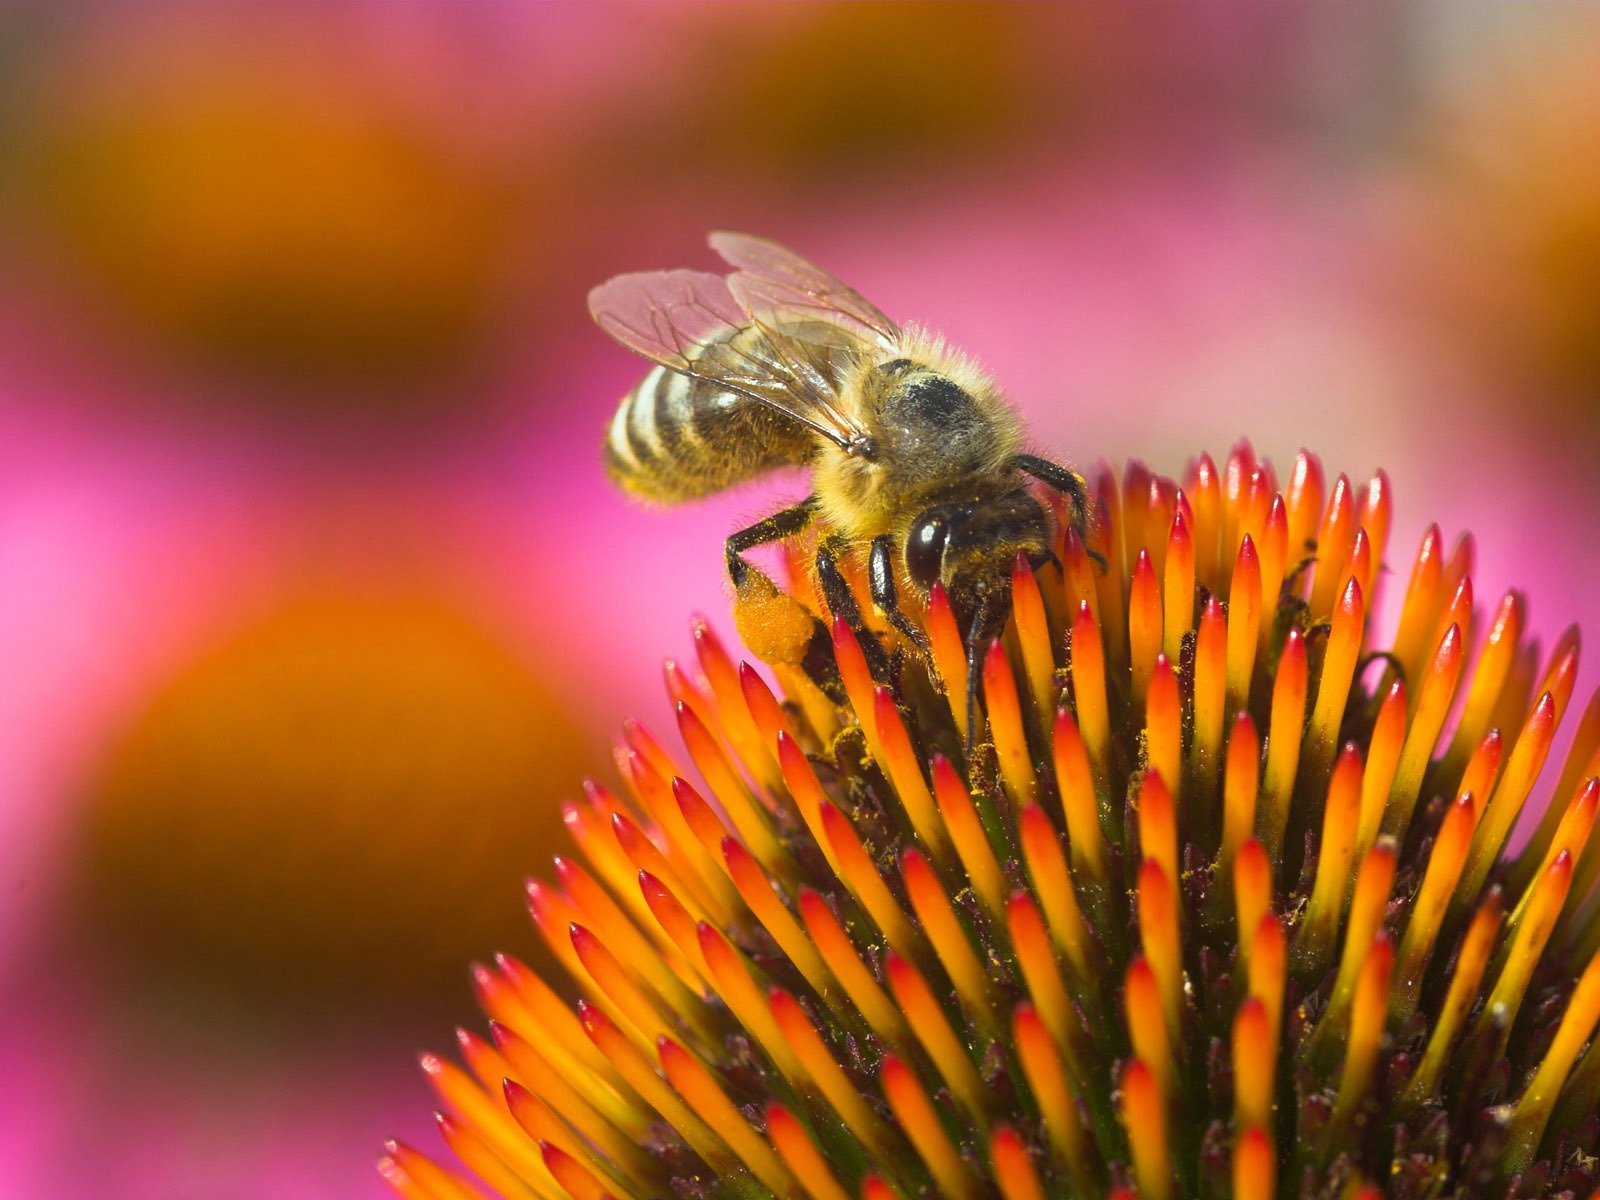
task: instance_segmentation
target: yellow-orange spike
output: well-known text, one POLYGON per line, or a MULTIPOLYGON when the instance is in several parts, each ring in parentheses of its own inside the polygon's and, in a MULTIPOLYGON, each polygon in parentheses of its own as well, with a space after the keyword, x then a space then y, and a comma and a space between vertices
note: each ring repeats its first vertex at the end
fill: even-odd
POLYGON ((988 912, 997 919, 1003 917, 1006 891, 1004 877, 969 791, 953 765, 941 754, 935 753, 932 764, 934 791, 940 815, 975 894, 988 912))
POLYGON ((645 915, 631 886, 636 868, 629 860, 613 831, 614 799, 591 781, 586 781, 584 786, 590 801, 581 805, 568 801, 559 806, 564 826, 608 890, 621 900, 636 921, 645 915))
POLYGON ((1145 733, 1148 767, 1160 775, 1167 787, 1175 806, 1181 803, 1183 748, 1183 708, 1175 670, 1165 655, 1158 655, 1149 679, 1145 733))
POLYGON ((862 1180, 861 1200, 903 1200, 897 1191, 878 1175, 870 1174, 862 1180))
POLYGON ((1477 751, 1469 762, 1456 791, 1457 798, 1469 795, 1473 801, 1474 822, 1481 816, 1498 774, 1504 747, 1504 740, 1498 729, 1491 729, 1485 736, 1477 751))
POLYGON ((1249 838, 1240 847, 1235 859, 1233 877, 1239 951, 1242 967, 1248 964, 1250 945, 1262 918, 1271 911, 1273 885, 1271 862, 1263 846, 1255 838, 1249 838))
POLYGON ((1413 703, 1414 710, 1381 824, 1381 830, 1399 838, 1404 836, 1409 826, 1427 767, 1433 756, 1461 674, 1463 637, 1461 625, 1452 623, 1441 638, 1432 659, 1417 685, 1413 703))
POLYGON ((931 656, 953 718, 962 737, 968 737, 967 712, 968 666, 962 635, 942 583, 935 581, 930 589, 927 622, 931 656))
POLYGON ((1133 703, 1137 711, 1143 709, 1151 675, 1162 646, 1162 614, 1159 582, 1149 554, 1142 548, 1138 554, 1130 586, 1128 629, 1133 703))
POLYGON ((1303 638, 1298 628, 1290 628, 1279 659, 1266 735, 1267 749, 1257 827, 1268 856, 1276 860, 1281 856, 1283 838, 1298 771, 1307 697, 1307 662, 1303 638))
POLYGON ((886 958, 886 970, 891 992, 910 1026, 947 1085, 953 1097, 973 1114, 980 1122, 984 1124, 984 1103, 987 1093, 968 1053, 923 976, 909 961, 892 952, 886 958))
POLYGON ((715 927, 703 922, 697 926, 699 943, 717 994, 738 1021, 767 1054, 782 1075, 792 1081, 800 1076, 801 1068, 788 1041, 784 1038, 773 1020, 762 990, 743 954, 715 927))
MULTIPOLYGON (((693 893, 686 887, 678 873, 654 844, 630 818, 619 812, 612 816, 613 831, 617 842, 633 867, 635 881, 642 874, 648 874, 673 893, 675 899, 684 909, 693 913, 695 919, 704 919, 709 915, 693 893)), ((648 903, 648 897, 644 897, 648 911, 659 923, 659 915, 648 903)))
POLYGON ((1197 579, 1209 590, 1218 591, 1225 587, 1222 577, 1225 549, 1222 544, 1223 517, 1221 484, 1217 467, 1209 454, 1202 452, 1186 472, 1183 486, 1193 508, 1197 579))
POLYGON ((1098 551, 1108 564, 1108 569, 1093 574, 1099 601, 1094 611, 1106 635, 1105 643, 1120 660, 1126 641, 1127 596, 1123 582, 1129 579, 1128 564, 1133 553, 1127 546, 1127 533, 1117 476, 1104 459, 1097 464, 1091 489, 1094 496, 1094 517, 1089 526, 1089 548, 1098 551))
POLYGON ((1227 632, 1225 614, 1214 594, 1205 601, 1195 642, 1193 686, 1193 735, 1190 763, 1197 804, 1206 805, 1206 822, 1213 830, 1218 777, 1222 767, 1222 747, 1226 709, 1227 632))
POLYGON ((1253 835, 1260 775, 1260 743, 1255 724, 1248 711, 1241 710, 1236 717, 1227 748, 1223 789, 1223 824, 1219 875, 1224 888, 1231 890, 1234 860, 1244 841, 1253 835))
POLYGON ((612 1191, 571 1152, 549 1141, 541 1140, 539 1145, 546 1167, 562 1188, 572 1200, 617 1200, 612 1191))
MULTIPOLYGON (((1393 490, 1386 472, 1379 468, 1358 497, 1356 521, 1359 527, 1365 530, 1371 546, 1371 561, 1375 568, 1384 561, 1392 525, 1393 509, 1393 490)), ((1377 580, 1377 572, 1374 568, 1370 577, 1362 581, 1364 593, 1372 598, 1377 580)))
POLYGON ((1310 614, 1313 619, 1319 619, 1334 611, 1336 597, 1350 575, 1344 570, 1355 532, 1355 511, 1353 490, 1347 476, 1341 474, 1336 480, 1318 530, 1315 565, 1313 569, 1310 614))
MULTIPOLYGON (((1470 577, 1463 577, 1457 584, 1455 590, 1441 612, 1423 647, 1436 655, 1438 646, 1452 626, 1459 627, 1462 643, 1468 638, 1473 610, 1473 587, 1470 577)), ((1413 706, 1420 704, 1422 696, 1419 692, 1413 696, 1413 706)), ((1429 656, 1425 652, 1418 667, 1424 669, 1429 656)))
POLYGON ((1271 1128, 1273 1116, 1278 1033, 1268 1008, 1257 996, 1246 996, 1234 1018, 1231 1043, 1235 1105, 1234 1114, 1235 1128, 1271 1128))
POLYGON ((1018 1135, 1009 1126, 999 1126, 990 1140, 990 1156, 994 1177, 1000 1188, 1004 1200, 1045 1200, 1045 1195, 1026 1146, 1018 1135))
POLYGON ((718 733, 724 732, 708 699, 688 673, 675 659, 668 657, 663 660, 663 679, 669 698, 674 705, 682 704, 690 708, 706 727, 718 733))
POLYGON ((1012 566, 1012 608, 1030 696, 1039 721, 1043 723, 1055 708, 1057 691, 1053 682, 1055 662, 1047 612, 1037 578, 1025 554, 1018 552, 1012 566))
POLYGON ((1443 773, 1447 779, 1457 777, 1491 725, 1494 710, 1514 665, 1524 619, 1524 603, 1519 593, 1511 591, 1502 598, 1481 647, 1454 736, 1444 759, 1443 773))
POLYGON ((860 957, 849 937, 824 898, 808 888, 801 887, 799 900, 802 919, 822 958, 873 1032, 891 1044, 902 1045, 908 1033, 900 1011, 892 1004, 860 957))
POLYGON ((712 733, 688 706, 680 703, 676 710, 680 734, 700 774, 731 821, 740 838, 769 872, 790 880, 797 874, 794 864, 775 836, 767 813, 756 801, 712 733))
POLYGON ((1240 547, 1234 566, 1228 597, 1226 648, 1226 701, 1229 711, 1241 711, 1248 705, 1263 611, 1261 596, 1261 563, 1254 539, 1247 534, 1240 547))
POLYGON ((1473 1041, 1488 1037, 1496 1040, 1494 1054, 1500 1053, 1525 996, 1528 983, 1548 942, 1567 896, 1571 881, 1572 861, 1570 853, 1564 852, 1557 857, 1535 883, 1521 913, 1520 923, 1515 924, 1510 943, 1501 953, 1501 971, 1473 1030, 1473 1041))
POLYGON ((1499 782, 1481 813, 1457 893, 1465 902, 1480 891, 1548 755, 1555 728, 1555 702, 1547 691, 1542 696, 1530 715, 1508 757, 1499 782))
POLYGON ((1422 882, 1416 894, 1397 960, 1400 968, 1395 1006, 1402 1020, 1408 1018, 1414 1009, 1424 970, 1433 952, 1448 904, 1465 862, 1475 823, 1475 801, 1468 792, 1456 800, 1446 814, 1434 841, 1422 882))
POLYGON ((1022 1001, 1013 1012, 1012 1029, 1017 1056, 1038 1106, 1055 1160, 1067 1166, 1077 1180, 1086 1178, 1084 1151, 1085 1129, 1072 1095, 1062 1059, 1053 1036, 1034 1008, 1022 1001))
POLYGON ((1135 1058, 1124 1069, 1121 1082, 1121 1115, 1127 1134, 1140 1200, 1166 1200, 1171 1194, 1171 1171, 1166 1132, 1166 1101, 1155 1075, 1145 1063, 1135 1058))
POLYGON ((835 875, 842 877, 840 865, 822 826, 821 809, 828 799, 814 770, 799 743, 786 732, 779 732, 776 742, 779 762, 785 785, 803 821, 822 851, 835 875))
POLYGON ((1333 611, 1331 629, 1327 637, 1317 694, 1306 733, 1301 776, 1314 795, 1326 786, 1337 747, 1337 741, 1356 666, 1360 658, 1365 617, 1365 603, 1359 585, 1353 577, 1347 582, 1333 611))
POLYGON ((633 979, 615 956, 591 930, 575 922, 570 927, 570 940, 583 969, 580 980, 587 978, 627 1021, 630 1032, 640 1044, 649 1044, 657 1036, 668 1031, 669 1025, 660 1007, 633 979))
POLYGON ((983 665, 983 691, 990 732, 1006 789, 1016 803, 1026 803, 1034 798, 1037 786, 1014 676, 1002 642, 996 638, 989 646, 983 665))
POLYGON ((1182 993, 1183 989, 1178 911, 1175 887, 1158 862, 1147 858, 1140 868, 1137 887, 1137 911, 1142 950, 1161 987, 1163 1006, 1170 1032, 1175 1044, 1181 1033, 1182 993))
POLYGON ((1036 803, 1024 806, 1019 819, 1020 840, 1025 864, 1049 928, 1051 940, 1057 951, 1069 961, 1080 980, 1092 978, 1090 935, 1081 913, 1072 878, 1057 831, 1044 811, 1036 803))
POLYGON ((1088 604, 1092 613, 1099 614, 1099 600, 1097 581, 1100 569, 1091 562, 1086 548, 1076 529, 1069 526, 1065 529, 1063 561, 1064 586, 1067 614, 1075 614, 1081 604, 1088 604))
POLYGON ((820 810, 824 833, 839 865, 841 879, 852 892, 883 935, 889 946, 906 955, 916 941, 912 926, 894 898, 848 818, 831 803, 823 803, 820 810))
POLYGON ((876 685, 857 637, 846 621, 836 617, 832 624, 832 636, 836 662, 844 688, 873 758, 881 761, 881 749, 878 744, 874 713, 873 693, 876 685))
POLYGON ((792 738, 796 735, 792 722, 768 684, 758 671, 747 663, 741 662, 738 668, 738 680, 741 694, 762 746, 769 757, 776 763, 776 738, 781 731, 792 738))
POLYGON ((1434 1098, 1459 1030, 1478 998, 1480 985, 1502 923, 1503 905, 1499 888, 1493 888, 1474 914, 1456 958, 1446 995, 1421 1058, 1401 1098, 1401 1107, 1412 1108, 1434 1098))
POLYGON ((1173 1096, 1176 1068, 1162 1003, 1160 987, 1153 971, 1142 956, 1135 955, 1126 971, 1124 989, 1124 1004, 1130 1040, 1134 1055, 1149 1065, 1155 1075, 1164 1095, 1173 1096))
POLYGON ((1388 799, 1394 785, 1406 739, 1408 709, 1404 682, 1396 678, 1380 705, 1368 744, 1365 765, 1361 782, 1360 811, 1356 841, 1356 853, 1362 856, 1374 844, 1381 830, 1388 799))
POLYGON ((1555 717, 1558 723, 1563 717, 1575 686, 1580 656, 1581 640, 1578 626, 1572 625, 1565 630, 1552 650, 1550 663, 1534 694, 1551 694, 1555 707, 1555 717))
POLYGON ((1512 670, 1492 718, 1492 725, 1503 730, 1519 730, 1531 708, 1536 697, 1533 688, 1538 674, 1542 648, 1538 638, 1534 637, 1525 641, 1519 648, 1512 670))
POLYGON ((913 850, 906 850, 901 857, 902 877, 916 916, 958 994, 969 1017, 992 1033, 995 1023, 985 970, 934 871, 923 856, 913 850))
POLYGON ((473 1173, 503 1196, 522 1198, 549 1196, 548 1191, 538 1190, 512 1170, 498 1157, 488 1143, 475 1132, 471 1126, 446 1114, 438 1113, 435 1118, 442 1139, 451 1150, 473 1173))
POLYGON ((1247 439, 1242 439, 1232 447, 1224 465, 1222 483, 1224 525, 1223 532, 1225 553, 1230 551, 1238 544, 1242 515, 1246 506, 1250 479, 1257 466, 1254 450, 1247 439))
POLYGON ((1357 827, 1360 815, 1363 766, 1359 750, 1354 744, 1347 744, 1339 755, 1328 789, 1312 893, 1293 944, 1296 977, 1311 982, 1321 977, 1332 960, 1355 860, 1357 827))
POLYGON ((1073 869, 1102 885, 1107 881, 1107 845, 1100 822, 1092 768, 1077 724, 1068 710, 1064 708, 1057 711, 1053 728, 1052 757, 1056 782, 1064 810, 1073 869))
POLYGON ((1137 807, 1140 853, 1143 859, 1157 863, 1168 880, 1177 880, 1179 875, 1177 819, 1173 798, 1162 774, 1152 768, 1146 771, 1142 779, 1137 801, 1137 807))
POLYGON ((882 754, 880 762, 886 771, 904 810, 918 836, 937 858, 946 862, 950 854, 949 840, 934 804, 933 797, 922 772, 921 760, 914 749, 891 690, 886 687, 877 687, 874 694, 874 721, 882 754))
POLYGON ((769 1104, 766 1110, 767 1134, 790 1173, 802 1181, 806 1192, 814 1200, 850 1200, 849 1194, 835 1179, 826 1161, 800 1121, 784 1107, 774 1102, 769 1104))
POLYGON ((588 1093, 592 1101, 617 1123, 627 1125, 622 1113, 633 1114, 634 1108, 606 1102, 607 1088, 618 1096, 624 1095, 627 1086, 622 1076, 584 1034, 583 1026, 564 1000, 541 978, 523 963, 503 954, 495 959, 506 981, 534 1019, 521 1027, 530 1031, 539 1029, 549 1036, 549 1051, 558 1062, 579 1064, 573 1071, 573 1078, 581 1085, 591 1080, 603 1081, 608 1088, 597 1087, 588 1093))
MULTIPOLYGON (((1141 545, 1148 548, 1157 579, 1163 579, 1170 527, 1177 505, 1176 488, 1171 482, 1153 473, 1147 473, 1148 481, 1142 492, 1145 498, 1141 545)), ((1136 498, 1136 493, 1129 492, 1130 502, 1136 498)))
MULTIPOLYGON (((1544 876, 1560 854, 1567 853, 1576 865, 1584 853, 1595 821, 1597 804, 1600 800, 1600 780, 1591 777, 1564 809, 1554 803, 1550 806, 1564 814, 1548 847, 1540 859, 1537 869, 1531 873, 1531 878, 1538 879, 1544 876)), ((1527 888, 1510 920, 1512 927, 1518 926, 1537 889, 1527 888)))
POLYGON ((1257 549, 1260 560, 1262 618, 1259 624, 1257 657, 1265 659, 1270 649, 1280 593, 1286 575, 1288 555, 1288 532, 1285 506, 1281 497, 1275 497, 1269 511, 1268 520, 1257 541, 1257 549))
POLYGON ((1063 982, 1043 919, 1033 901, 1025 892, 1016 891, 1008 903, 1008 929, 1015 954, 1035 1010, 1048 1028, 1064 1058, 1075 1064, 1078 1058, 1071 1002, 1063 982))
MULTIPOLYGON (((1600 690, 1596 690, 1586 705, 1569 748, 1560 776, 1552 792, 1554 800, 1576 795, 1587 780, 1600 773, 1600 690)), ((1535 831, 1523 849, 1511 874, 1512 885, 1525 887, 1527 881, 1537 873, 1533 864, 1542 864, 1555 838, 1556 829, 1564 818, 1564 810, 1558 802, 1548 805, 1535 831)), ((1580 865, 1573 882, 1578 895, 1584 895, 1587 889, 1581 886, 1584 865, 1581 856, 1574 854, 1580 865)))
POLYGON ((880 1076, 885 1096, 893 1113, 928 1169, 939 1195, 964 1200, 978 1196, 976 1183, 945 1132, 937 1114, 913 1071, 892 1055, 886 1055, 881 1065, 880 1076))
POLYGON ((1436 524, 1431 524, 1424 533, 1409 582, 1404 594, 1404 601, 1392 649, 1404 678, 1412 678, 1420 666, 1423 656, 1431 649, 1426 643, 1427 635, 1433 630, 1442 599, 1444 552, 1441 532, 1436 524))
POLYGON ((488 1095, 472 1077, 460 1068, 432 1054, 423 1054, 418 1058, 429 1083, 446 1109, 471 1125, 511 1167, 525 1178, 541 1178, 541 1166, 537 1155, 519 1127, 497 1097, 488 1095))
MULTIPOLYGON (((602 942, 630 964, 627 974, 643 983, 671 1009, 686 1014, 699 1009, 698 1000, 669 965, 669 958, 648 939, 598 882, 577 864, 561 856, 555 856, 553 864, 559 881, 577 910, 577 919, 593 931, 602 942)), ((631 874, 627 882, 632 885, 636 877, 631 874)))
POLYGON ((678 780, 672 777, 662 777, 638 754, 630 752, 618 763, 623 775, 650 816, 663 833, 664 853, 675 869, 678 877, 697 898, 706 911, 721 923, 732 922, 738 902, 730 881, 726 879, 717 862, 686 818, 678 794, 678 780))
POLYGON ((570 973, 581 978, 582 970, 567 935, 568 926, 575 920, 581 919, 581 915, 568 898, 557 889, 539 880, 529 880, 526 885, 526 894, 530 912, 545 944, 570 973))
MULTIPOLYGON (((722 840, 732 832, 696 789, 683 777, 675 777, 671 782, 672 795, 685 827, 690 833, 695 843, 704 851, 715 878, 727 880, 720 849, 722 840)), ((728 879, 729 890, 736 898, 736 893, 728 879)))
POLYGON ((1105 786, 1109 779, 1111 756, 1110 714, 1108 706, 1105 652, 1098 621, 1088 603, 1080 605, 1073 623, 1070 661, 1077 721, 1099 785, 1105 786))
POLYGON ((710 689, 718 723, 744 764, 755 773, 760 784, 771 791, 779 782, 774 758, 772 737, 762 732, 749 706, 740 668, 728 654, 705 618, 698 615, 691 619, 691 633, 695 646, 697 659, 710 689))
POLYGON ((1540 1066, 1517 1104, 1511 1118, 1509 1144, 1506 1152, 1505 1167, 1507 1175, 1526 1170, 1533 1160, 1556 1101, 1579 1054, 1600 1021, 1600 954, 1595 954, 1570 996, 1561 1022, 1540 1066))
MULTIPOLYGON (((463 1177, 439 1166, 404 1142, 392 1140, 385 1143, 386 1153, 378 1159, 377 1167, 380 1175, 395 1192, 407 1200, 487 1200, 484 1193, 463 1177)), ((549 1178, 541 1169, 540 1178, 549 1178)))
POLYGON ((512 1069, 512 1077, 530 1090, 632 1179, 643 1180, 655 1174, 655 1164, 637 1142, 647 1128, 643 1122, 632 1121, 625 1129, 608 1120, 579 1093, 577 1080, 569 1078, 554 1065, 548 1043, 541 1048, 502 1025, 491 1022, 491 1031, 497 1045, 512 1069))
POLYGON ((1315 549, 1314 539, 1322 516, 1325 485, 1325 477, 1320 458, 1303 449, 1297 456, 1284 490, 1284 497, 1288 512, 1289 549, 1296 561, 1315 549))
POLYGON ((1247 972, 1248 993, 1260 1000, 1266 1007, 1274 1030, 1280 1030, 1287 968, 1287 940, 1282 921, 1270 912, 1262 916, 1252 939, 1247 972))
POLYGON ((1361 965, 1372 942, 1383 925, 1396 870, 1397 848, 1394 840, 1384 838, 1365 855, 1357 874, 1344 935, 1344 944, 1333 990, 1316 1030, 1319 1045, 1326 1045, 1344 1034, 1349 1006, 1353 999, 1361 965))
POLYGON ((778 946, 817 993, 826 996, 831 991, 832 980, 816 948, 776 890, 774 884, 744 847, 735 838, 724 838, 723 854, 731 877, 750 910, 766 929, 778 946))
POLYGON ((671 1038, 663 1037, 658 1042, 659 1059, 668 1082, 698 1116, 719 1134, 738 1158, 761 1183, 779 1195, 791 1194, 795 1189, 795 1181, 770 1145, 752 1128, 699 1059, 671 1038))
POLYGON ((649 730, 637 721, 631 719, 624 722, 622 727, 623 739, 628 749, 639 756, 652 770, 664 779, 683 774, 682 769, 649 730))
POLYGON ((1183 637, 1193 626, 1195 598, 1195 547, 1184 511, 1180 506, 1172 516, 1163 569, 1163 651, 1169 660, 1177 662, 1181 655, 1183 637))
POLYGON ((1263 1128, 1246 1128, 1236 1139, 1232 1166, 1233 1200, 1274 1200, 1277 1173, 1276 1149, 1272 1138, 1263 1128))
POLYGON ((788 1040, 806 1075, 830 1108, 837 1114, 854 1137, 875 1154, 884 1155, 891 1146, 886 1129, 854 1083, 845 1075, 800 1004, 786 992, 773 987, 768 994, 771 1015, 777 1026, 788 1040))
POLYGON ((1363 1102, 1372 1084, 1387 1011, 1388 992, 1393 960, 1393 945, 1387 933, 1380 931, 1361 967, 1351 1007, 1350 1031, 1345 1046, 1345 1058, 1334 1108, 1330 1121, 1336 1127, 1350 1120, 1363 1102))

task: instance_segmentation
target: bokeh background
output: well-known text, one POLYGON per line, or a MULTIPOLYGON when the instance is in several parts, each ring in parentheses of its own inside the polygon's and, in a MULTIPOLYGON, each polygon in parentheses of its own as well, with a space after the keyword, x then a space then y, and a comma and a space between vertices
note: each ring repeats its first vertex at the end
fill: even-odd
POLYGON ((0 1195, 150 1199, 380 1196, 371 1158, 385 1135, 436 1145, 413 1054, 473 1015, 465 964, 500 949, 537 958, 519 883, 563 844, 558 802, 608 765, 610 731, 630 713, 661 726, 660 659, 689 652, 688 614, 702 610, 726 633, 719 539, 802 485, 783 479, 676 513, 632 509, 601 478, 597 443, 612 406, 642 369, 588 324, 584 291, 620 269, 712 264, 703 233, 724 225, 775 235, 844 276, 897 317, 923 320, 980 356, 1025 410, 1040 448, 1078 463, 1137 455, 1164 471, 1246 436, 1281 466, 1308 445, 1335 471, 1394 478, 1398 570, 1430 520, 1478 535, 1480 596, 1521 586, 1547 642, 1571 619, 1600 627, 1594 486, 1600 424, 1600 17, 1580 7, 1173 7, 315 4, 102 7, 38 2, 0 9, 0 1068, 0 1195))

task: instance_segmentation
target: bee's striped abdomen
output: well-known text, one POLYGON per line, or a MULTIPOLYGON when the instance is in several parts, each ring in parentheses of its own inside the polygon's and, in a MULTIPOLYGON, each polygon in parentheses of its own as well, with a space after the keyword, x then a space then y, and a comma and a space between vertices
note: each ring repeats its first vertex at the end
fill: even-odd
POLYGON ((712 381, 696 379, 657 365, 620 404, 604 439, 607 471, 624 488, 646 499, 670 503, 711 494, 781 465, 805 463, 814 447, 810 433, 795 420, 764 404, 732 392, 712 381))

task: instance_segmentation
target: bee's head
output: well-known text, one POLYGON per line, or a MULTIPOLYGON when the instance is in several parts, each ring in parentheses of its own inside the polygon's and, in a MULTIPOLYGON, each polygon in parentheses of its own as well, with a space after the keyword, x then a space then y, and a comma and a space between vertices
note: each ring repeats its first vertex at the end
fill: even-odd
POLYGON ((925 595, 935 581, 942 582, 958 621, 969 636, 994 637, 1009 611, 1011 565, 1019 551, 1035 564, 1049 557, 1054 539, 1054 524, 1046 509, 1024 488, 988 500, 944 502, 924 510, 911 524, 903 550, 908 579, 925 595), (974 619, 985 625, 997 625, 996 629, 976 629, 974 619))

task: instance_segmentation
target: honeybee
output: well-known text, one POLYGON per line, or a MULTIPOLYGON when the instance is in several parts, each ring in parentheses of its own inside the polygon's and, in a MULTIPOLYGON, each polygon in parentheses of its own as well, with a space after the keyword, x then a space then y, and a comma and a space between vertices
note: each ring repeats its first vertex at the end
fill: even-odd
POLYGON ((903 595, 925 605, 934 582, 941 582, 966 635, 969 659, 1001 630, 1009 613, 1010 565, 1020 551, 1037 567, 1052 558, 1057 524, 1054 507, 1029 489, 1032 478, 1066 496, 1068 519, 1081 528, 1086 520, 1085 481, 1070 469, 1025 452, 1021 419, 989 377, 972 361, 920 327, 902 326, 834 277, 776 242, 741 233, 715 232, 709 244, 734 269, 726 275, 684 269, 619 275, 589 292, 589 310, 605 333, 657 365, 619 404, 604 441, 607 470, 620 487, 646 500, 673 503, 713 493, 782 466, 808 466, 812 491, 805 499, 731 535, 725 542, 726 565, 737 590, 753 570, 743 555, 758 545, 792 537, 818 522, 817 579, 832 613, 860 626, 859 608, 837 564, 840 555, 864 553, 872 602, 904 637, 926 650, 924 634, 901 610, 903 595))

